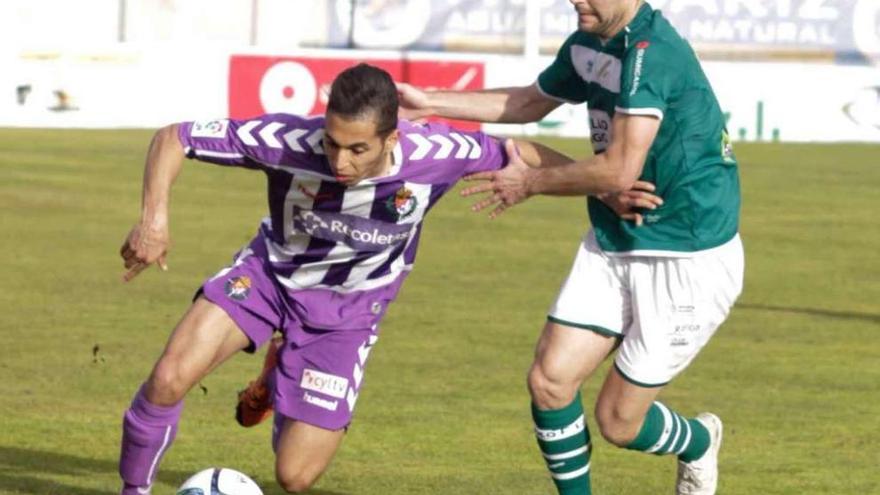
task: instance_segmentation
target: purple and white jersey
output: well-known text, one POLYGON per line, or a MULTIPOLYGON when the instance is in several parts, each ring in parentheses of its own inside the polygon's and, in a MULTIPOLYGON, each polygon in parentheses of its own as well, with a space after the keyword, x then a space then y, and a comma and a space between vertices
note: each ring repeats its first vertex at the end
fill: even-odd
POLYGON ((410 270, 414 261, 423 218, 444 193, 465 174, 501 168, 507 161, 502 142, 480 132, 456 131, 443 124, 416 125, 402 120, 399 125, 400 139, 393 153, 394 165, 386 176, 366 179, 353 186, 346 186, 337 181, 327 161, 322 145, 324 117, 307 118, 286 114, 270 114, 247 120, 221 120, 181 123, 179 136, 188 157, 217 164, 264 170, 268 178, 268 199, 270 215, 263 220, 260 230, 274 274, 279 282, 290 289, 326 289, 339 293, 374 289, 402 281, 402 275, 410 270))

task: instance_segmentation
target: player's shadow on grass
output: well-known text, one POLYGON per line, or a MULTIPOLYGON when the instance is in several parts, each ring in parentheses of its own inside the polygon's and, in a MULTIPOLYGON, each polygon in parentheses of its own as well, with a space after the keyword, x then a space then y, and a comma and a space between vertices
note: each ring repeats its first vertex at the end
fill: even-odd
MULTIPOLYGON (((78 457, 73 455, 5 446, 0 446, 0 488, 35 495, 114 495, 118 493, 117 489, 109 490, 74 487, 57 480, 60 476, 82 478, 98 474, 114 474, 118 471, 116 461, 78 457)), ((158 473, 158 481, 175 487, 192 474, 164 468, 158 473)), ((266 495, 282 494, 286 493, 273 481, 260 480, 264 483, 266 495)), ((311 490, 309 495, 346 495, 342 493, 322 490, 311 490)))
POLYGON ((813 316, 827 317, 843 319, 858 320, 876 323, 880 323, 880 314, 865 313, 850 311, 841 311, 813 308, 791 307, 777 306, 764 304, 744 303, 736 304, 736 307, 740 308, 756 310, 778 312, 801 314, 813 316))
MULTIPOLYGON (((113 495, 119 492, 115 490, 100 490, 70 486, 52 478, 56 475, 80 478, 96 474, 117 473, 117 463, 113 461, 80 457, 68 454, 5 446, 0 446, 0 486, 31 494, 50 495, 113 495)), ((158 476, 160 481, 175 485, 187 477, 188 473, 170 470, 162 470, 158 476)))

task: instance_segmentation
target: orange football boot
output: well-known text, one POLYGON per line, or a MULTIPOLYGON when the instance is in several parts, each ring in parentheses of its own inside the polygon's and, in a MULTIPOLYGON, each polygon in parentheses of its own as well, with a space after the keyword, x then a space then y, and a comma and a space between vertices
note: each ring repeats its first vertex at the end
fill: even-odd
POLYGON ((272 391, 268 385, 267 380, 277 364, 277 353, 283 343, 283 337, 275 337, 270 341, 264 361, 263 368, 258 378, 250 382, 247 388, 239 392, 235 416, 236 421, 243 427, 251 427, 260 423, 273 414, 272 391))

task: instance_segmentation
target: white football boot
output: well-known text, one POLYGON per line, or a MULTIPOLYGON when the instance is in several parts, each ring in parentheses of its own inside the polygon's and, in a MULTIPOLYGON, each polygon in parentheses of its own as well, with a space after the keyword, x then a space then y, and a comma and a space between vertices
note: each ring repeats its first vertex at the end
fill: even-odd
POLYGON ((710 438, 710 444, 708 449, 702 457, 689 463, 679 460, 676 490, 676 495, 714 495, 716 491, 718 478, 718 455, 722 440, 723 427, 719 417, 711 413, 704 412, 697 415, 695 419, 700 422, 707 428, 710 438))

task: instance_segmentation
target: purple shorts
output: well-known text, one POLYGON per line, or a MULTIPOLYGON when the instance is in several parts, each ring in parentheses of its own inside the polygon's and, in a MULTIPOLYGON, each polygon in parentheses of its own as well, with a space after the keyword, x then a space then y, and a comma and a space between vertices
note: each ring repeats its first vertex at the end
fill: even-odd
POLYGON ((270 339, 276 329, 284 334, 284 344, 279 351, 278 365, 273 376, 275 410, 283 416, 334 431, 349 425, 362 382, 367 357, 378 338, 378 324, 387 307, 389 290, 385 288, 342 295, 328 290, 293 290, 279 284, 267 262, 262 238, 258 237, 249 246, 236 255, 235 261, 203 284, 200 291, 208 300, 222 308, 236 323, 252 342, 247 352, 252 352, 270 339), (375 308, 375 300, 382 300, 381 311, 361 308, 375 308))
POLYGON ((363 381, 367 358, 378 339, 377 333, 372 331, 313 331, 305 330, 299 334, 299 342, 294 343, 286 340, 279 352, 278 365, 273 376, 274 386, 274 403, 276 414, 331 430, 336 430, 347 427, 351 421, 353 412, 363 381))

